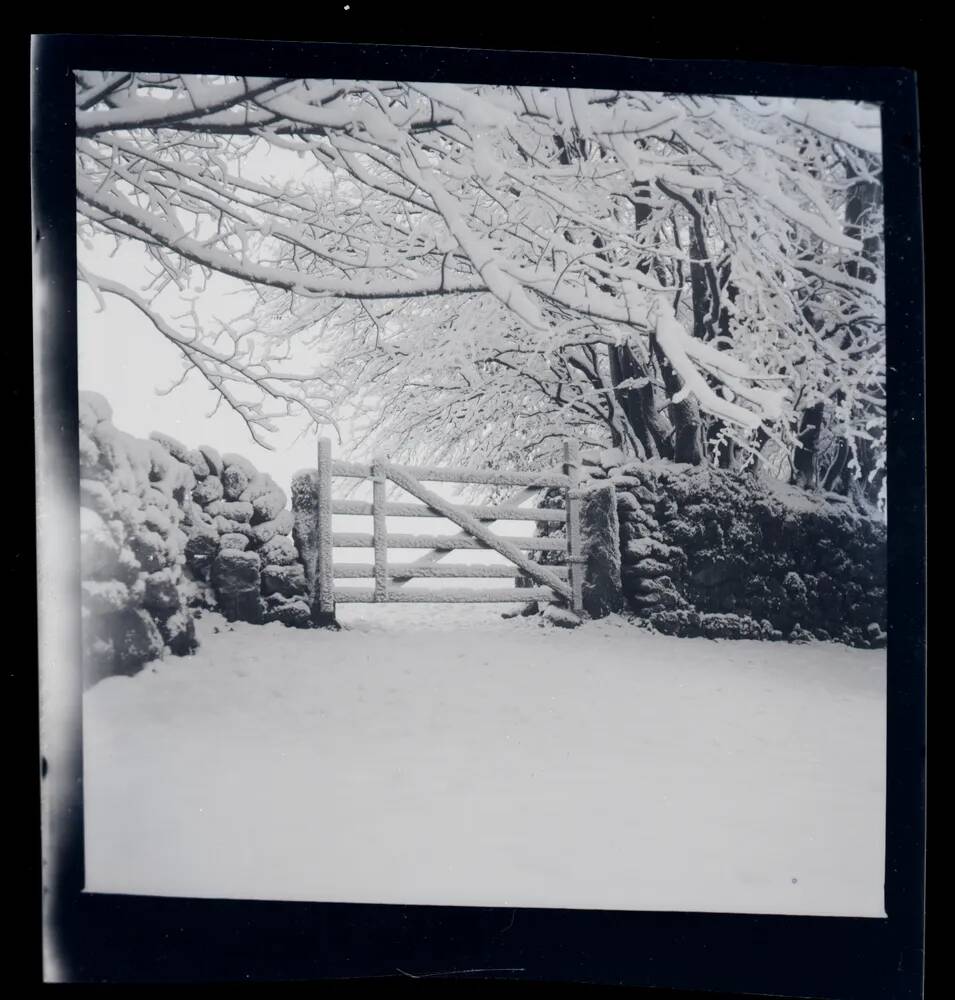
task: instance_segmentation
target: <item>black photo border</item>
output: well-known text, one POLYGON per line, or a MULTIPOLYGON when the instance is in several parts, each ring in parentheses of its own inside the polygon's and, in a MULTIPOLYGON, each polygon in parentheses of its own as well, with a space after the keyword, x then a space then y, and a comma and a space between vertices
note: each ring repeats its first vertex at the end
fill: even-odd
MULTIPOLYGON (((889 568, 886 920, 671 912, 633 912, 211 900, 83 893, 82 771, 78 696, 75 749, 63 787, 73 789, 68 800, 53 802, 57 878, 51 886, 49 931, 68 982, 213 982, 482 977, 497 981, 599 983, 690 990, 845 998, 920 996, 922 971, 925 828, 925 460, 923 267, 916 79, 911 70, 862 66, 815 66, 722 60, 642 58, 495 49, 132 35, 44 35, 33 46, 32 160, 35 264, 49 278, 45 318, 34 365, 46 405, 36 413, 38 438, 59 456, 77 454, 76 294, 73 69, 96 68, 339 78, 440 80, 859 99, 882 105, 887 275, 889 568)), ((78 497, 78 462, 63 461, 60 473, 67 494, 78 497)))

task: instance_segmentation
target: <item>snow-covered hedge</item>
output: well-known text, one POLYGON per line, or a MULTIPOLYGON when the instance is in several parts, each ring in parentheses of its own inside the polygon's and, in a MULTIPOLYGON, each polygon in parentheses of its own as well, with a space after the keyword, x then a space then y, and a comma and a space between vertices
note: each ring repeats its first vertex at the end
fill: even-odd
POLYGON ((228 618, 259 622, 278 621, 301 626, 309 625, 308 605, 300 598, 305 593, 304 572, 291 538, 292 518, 284 491, 239 455, 223 455, 206 446, 192 451, 170 437, 155 433, 150 440, 140 440, 115 428, 109 403, 96 393, 81 392, 79 410, 80 506, 83 643, 87 683, 114 673, 131 673, 166 651, 182 656, 196 648, 193 609, 217 607, 228 618))
POLYGON ((884 645, 886 623, 885 524, 863 515, 844 497, 808 493, 770 479, 709 468, 657 463, 634 463, 614 468, 612 461, 591 468, 596 477, 610 479, 616 485, 621 539, 623 592, 630 606, 661 631, 678 635, 803 640, 832 639, 858 646, 884 645))

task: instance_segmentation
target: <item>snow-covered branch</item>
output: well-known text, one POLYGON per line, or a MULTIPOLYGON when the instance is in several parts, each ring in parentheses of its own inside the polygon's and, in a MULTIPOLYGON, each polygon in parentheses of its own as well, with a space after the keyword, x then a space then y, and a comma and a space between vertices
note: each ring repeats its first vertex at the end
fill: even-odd
POLYGON ((416 439, 431 452, 513 453, 515 462, 542 462, 561 426, 591 440, 654 454, 667 450, 669 404, 693 397, 720 447, 729 441, 751 451, 757 438, 796 444, 801 408, 824 398, 852 440, 884 419, 879 109, 837 102, 427 83, 263 79, 88 72, 77 75, 77 191, 82 240, 81 267, 96 274, 96 248, 120 240, 138 242, 159 283, 193 287, 193 273, 254 289, 246 333, 258 350, 219 358, 209 339, 185 340, 144 302, 99 278, 99 293, 125 295, 219 392, 297 393, 293 361, 279 380, 260 366, 289 360, 295 343, 306 342, 322 356, 329 400, 312 404, 322 420, 339 405, 362 409, 377 441, 416 439), (655 363, 660 351, 683 387, 677 392, 655 363))

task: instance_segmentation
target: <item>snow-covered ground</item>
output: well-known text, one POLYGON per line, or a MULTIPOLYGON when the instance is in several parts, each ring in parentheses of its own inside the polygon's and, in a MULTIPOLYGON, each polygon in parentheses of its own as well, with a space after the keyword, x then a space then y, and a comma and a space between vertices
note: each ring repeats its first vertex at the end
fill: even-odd
POLYGON ((651 635, 615 617, 568 632, 532 619, 501 620, 499 606, 341 606, 347 629, 337 634, 227 623, 213 614, 199 622, 202 647, 195 657, 158 662, 134 678, 109 678, 86 693, 84 712, 87 888, 92 891, 299 900, 882 916, 885 788, 885 654, 830 644, 798 645, 681 639, 651 635))

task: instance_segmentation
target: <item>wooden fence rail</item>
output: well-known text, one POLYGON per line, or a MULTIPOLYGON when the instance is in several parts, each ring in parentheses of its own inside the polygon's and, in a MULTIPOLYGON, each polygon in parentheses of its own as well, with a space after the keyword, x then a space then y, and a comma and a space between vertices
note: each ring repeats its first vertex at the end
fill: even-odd
MULTIPOLYGON (((444 552, 461 549, 490 549, 485 543, 462 533, 458 535, 424 535, 388 532, 387 537, 389 547, 400 549, 426 549, 444 552)), ((509 540, 519 548, 526 550, 547 551, 567 551, 567 539, 541 536, 521 537, 510 536, 509 540)), ((333 532, 333 548, 372 548, 374 544, 374 534, 355 532, 333 532)))
POLYGON ((566 443, 562 472, 522 472, 396 465, 378 457, 369 465, 332 459, 330 440, 320 439, 318 451, 318 486, 316 511, 318 550, 313 607, 322 620, 333 619, 335 603, 430 602, 522 602, 558 599, 580 612, 582 563, 578 500, 575 491, 579 473, 576 443, 566 443), (499 504, 457 504, 424 487, 423 482, 446 482, 520 487, 518 492, 499 504), (443 536, 388 532, 387 517, 443 517, 460 527, 459 534, 443 536), (523 579, 531 585, 519 588, 404 588, 412 579, 461 579, 523 579), (541 536, 516 538, 494 534, 488 524, 506 519, 565 526, 564 537, 541 536), (335 477, 369 479, 373 486, 372 502, 332 498, 331 481, 335 477), (497 551, 511 564, 439 564, 449 553, 463 548, 497 551), (373 532, 333 532, 332 517, 337 514, 371 516, 373 532), (373 548, 373 563, 334 563, 335 548, 373 548), (547 488, 564 492, 563 508, 520 506, 547 488), (390 563, 388 549, 429 549, 414 562, 390 563), (565 565, 545 565, 524 554, 529 551, 563 553, 565 565), (411 495, 417 502, 396 502, 385 499, 389 481, 411 495), (335 588, 335 579, 373 579, 374 588, 335 588))
MULTIPOLYGON (((386 516, 413 517, 447 517, 423 503, 386 502, 382 501, 378 504, 362 501, 337 499, 332 501, 332 512, 335 514, 375 516, 376 511, 386 516)), ((566 511, 544 508, 527 508, 511 506, 471 505, 455 505, 457 509, 466 512, 479 521, 515 520, 526 521, 565 522, 566 518, 566 511)))
MULTIPOLYGON (((401 466, 404 472, 421 482, 441 482, 469 484, 534 487, 539 489, 550 488, 565 488, 570 484, 567 474, 554 472, 517 472, 445 467, 401 466)), ((337 477, 367 479, 373 478, 375 466, 332 459, 331 474, 337 477)))

